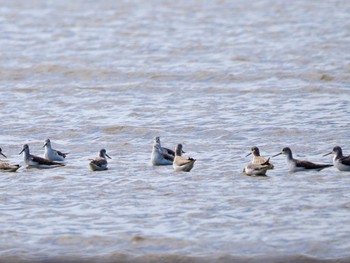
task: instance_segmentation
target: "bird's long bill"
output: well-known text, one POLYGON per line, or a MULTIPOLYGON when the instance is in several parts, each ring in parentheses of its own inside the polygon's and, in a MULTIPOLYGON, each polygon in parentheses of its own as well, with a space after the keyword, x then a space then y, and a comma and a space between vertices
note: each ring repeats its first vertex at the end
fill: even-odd
POLYGON ((322 155, 325 156, 332 154, 334 152, 329 152, 329 153, 322 155))
POLYGON ((250 153, 245 156, 246 157, 247 157, 253 153, 250 153))
POLYGON ((282 152, 279 153, 274 155, 270 158, 272 158, 278 156, 282 154, 282 152))
POLYGON ((5 156, 1 151, 0 154, 6 158, 7 158, 6 154, 5 156))
POLYGON ((46 145, 47 147, 47 143, 46 142, 43 146, 43 149, 46 145))
POLYGON ((107 154, 104 155, 110 159, 113 159, 107 154))
POLYGON ((24 152, 24 147, 19 154, 19 155, 22 154, 23 150, 24 152))

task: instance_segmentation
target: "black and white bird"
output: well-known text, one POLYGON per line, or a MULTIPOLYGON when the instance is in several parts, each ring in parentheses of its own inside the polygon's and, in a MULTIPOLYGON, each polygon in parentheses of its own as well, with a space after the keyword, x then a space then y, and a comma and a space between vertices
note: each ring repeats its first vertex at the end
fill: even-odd
POLYGON ((325 156, 332 154, 334 154, 333 159, 333 165, 340 171, 350 171, 350 156, 343 156, 342 149, 340 146, 335 146, 332 151, 324 155, 325 156))
POLYGON ((90 161, 92 162, 89 163, 91 171, 101 171, 109 169, 107 167, 108 162, 107 161, 107 156, 110 160, 112 158, 107 154, 105 149, 101 149, 99 153, 99 156, 95 159, 90 161))
POLYGON ((41 168, 45 168, 57 166, 64 166, 64 164, 48 160, 47 159, 36 156, 30 154, 30 152, 28 144, 24 144, 22 149, 20 153, 18 154, 22 154, 23 153, 25 163, 29 166, 34 167, 41 168))
POLYGON ((157 165, 172 165, 175 157, 175 153, 174 151, 167 148, 161 146, 160 139, 159 137, 155 137, 153 141, 153 145, 151 157, 151 161, 152 165, 156 166, 157 165))
POLYGON ((45 148, 44 153, 44 157, 49 160, 52 161, 57 161, 62 162, 65 160, 66 156, 69 153, 64 153, 60 151, 52 149, 51 143, 50 139, 46 139, 45 143, 43 147, 45 148))
POLYGON ((325 168, 333 166, 332 164, 317 164, 309 161, 303 160, 294 159, 292 153, 291 149, 288 147, 284 147, 281 152, 271 157, 279 156, 278 155, 284 154, 286 157, 287 164, 290 172, 304 171, 307 170, 315 170, 319 171, 325 168))

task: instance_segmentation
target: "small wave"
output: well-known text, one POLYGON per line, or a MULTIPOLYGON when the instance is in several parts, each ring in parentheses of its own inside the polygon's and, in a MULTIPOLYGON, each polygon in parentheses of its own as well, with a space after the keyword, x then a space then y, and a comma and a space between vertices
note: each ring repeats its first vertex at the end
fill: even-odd
MULTIPOLYGON (((329 259, 319 258, 303 255, 289 255, 267 256, 263 255, 247 257, 246 256, 224 255, 226 254, 221 255, 195 256, 179 255, 173 254, 149 254, 140 256, 121 253, 114 253, 114 254, 99 256, 90 256, 92 257, 74 255, 70 256, 57 256, 41 258, 31 257, 30 262, 52 263, 67 262, 78 262, 91 263, 95 262, 120 263, 120 262, 127 263, 155 262, 174 263, 217 263, 233 263, 231 262, 240 263, 246 262, 253 263, 259 263, 263 262, 276 263, 282 262, 287 263, 319 263, 317 262, 328 263, 334 262, 341 263, 346 263, 350 261, 350 257, 329 259)), ((17 255, 15 256, 6 256, 0 258, 2 262, 15 263, 28 263, 28 258, 25 259, 22 255, 17 255)))

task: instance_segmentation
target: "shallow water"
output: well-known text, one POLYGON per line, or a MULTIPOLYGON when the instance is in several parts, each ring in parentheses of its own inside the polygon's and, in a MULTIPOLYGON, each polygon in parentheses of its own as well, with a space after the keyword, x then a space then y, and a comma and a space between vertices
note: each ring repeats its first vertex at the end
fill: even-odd
POLYGON ((160 261, 171 262, 311 262, 319 260, 346 262, 350 260, 349 246, 350 174, 331 168, 318 172, 288 173, 283 156, 270 159, 276 167, 264 178, 243 176, 241 171, 250 158, 245 156, 253 145, 258 145, 263 156, 272 156, 286 146, 291 147, 296 158, 325 163, 331 163, 331 157, 321 157, 336 145, 342 146, 345 153, 349 153, 350 55, 350 4, 346 1, 226 1, 216 0, 209 3, 194 1, 61 1, 52 2, 38 1, 0 1, 0 59, 1 115, 0 146, 11 162, 23 165, 17 173, 0 173, 0 261, 23 262, 27 261, 148 262, 160 261), (174 148, 177 143, 182 143, 187 154, 198 159, 191 173, 175 173, 171 166, 153 168, 149 162, 153 136, 160 136, 163 146, 174 148), (65 167, 50 169, 28 169, 18 154, 23 144, 28 143, 33 154, 42 155, 45 138, 50 138, 54 148, 69 152, 65 167), (106 148, 111 158, 108 171, 92 173, 88 166, 89 159, 96 157, 100 148, 106 148))

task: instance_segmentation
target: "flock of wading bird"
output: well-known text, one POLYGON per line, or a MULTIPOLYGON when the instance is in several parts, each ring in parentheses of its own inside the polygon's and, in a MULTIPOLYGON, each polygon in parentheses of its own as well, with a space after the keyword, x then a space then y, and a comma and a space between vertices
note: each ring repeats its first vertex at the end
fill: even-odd
MULTIPOLYGON (((153 146, 151 157, 151 162, 153 166, 168 165, 172 165, 175 171, 180 171, 189 172, 193 167, 196 160, 190 157, 186 157, 182 155, 184 153, 182 144, 177 144, 175 151, 161 146, 160 139, 159 137, 154 137, 153 146)), ((333 166, 342 171, 350 171, 350 156, 343 156, 341 147, 335 146, 331 152, 327 153, 322 156, 333 154, 333 164, 319 164, 304 160, 294 159, 290 148, 288 147, 283 148, 281 152, 271 157, 274 157, 282 154, 286 155, 286 159, 290 172, 309 170, 315 170, 319 171, 325 168, 333 166)), ((23 153, 24 161, 29 167, 45 168, 50 167, 64 166, 65 159, 68 154, 54 149, 52 148, 50 139, 46 139, 44 146, 44 157, 41 157, 30 154, 29 145, 25 143, 19 155, 23 153)), ((253 154, 253 160, 244 167, 243 172, 244 174, 254 176, 265 176, 267 171, 275 167, 270 162, 270 158, 265 158, 261 156, 258 147, 252 147, 250 153, 246 157, 253 154)), ((98 171, 107 170, 107 158, 112 158, 107 154, 105 149, 101 149, 98 157, 90 161, 89 166, 92 171, 98 171)), ((16 164, 12 164, 0 160, 0 170, 14 172, 20 168, 20 165, 16 164)), ((0 154, 6 158, 7 158, 2 152, 0 147, 0 154)))
MULTIPOLYGON (((335 146, 332 151, 323 155, 326 156, 332 154, 334 155, 333 160, 333 164, 323 164, 315 163, 305 160, 300 160, 293 158, 292 152, 290 148, 288 147, 283 148, 282 151, 272 156, 272 158, 282 154, 286 156, 287 164, 290 172, 313 170, 319 171, 323 169, 328 167, 335 166, 338 170, 343 171, 350 171, 350 156, 343 156, 342 150, 340 146, 335 146)), ((261 156, 258 147, 252 147, 250 153, 246 157, 253 153, 253 158, 251 162, 244 167, 243 172, 248 175, 257 176, 262 176, 266 175, 267 170, 273 169, 274 167, 270 162, 270 158, 265 158, 261 156)))
MULTIPOLYGON (((162 147, 161 146, 159 137, 155 137, 151 159, 153 165, 167 165, 172 164, 175 171, 190 171, 193 167, 195 159, 188 157, 182 157, 183 152, 181 143, 177 145, 175 151, 162 147)), ((30 154, 29 145, 24 143, 22 150, 19 154, 23 154, 24 161, 28 167, 45 168, 63 166, 65 165, 64 161, 68 153, 61 152, 52 148, 50 139, 46 139, 44 146, 43 144, 44 152, 44 157, 41 157, 30 154)), ((92 171, 100 171, 107 170, 107 164, 108 166, 107 158, 112 158, 107 154, 105 149, 101 149, 98 157, 90 161, 89 166, 92 171)), ((0 160, 0 170, 13 172, 17 171, 21 166, 17 164, 13 164, 0 160)), ((0 147, 0 154, 6 158, 8 158, 5 156, 0 147)))
MULTIPOLYGON (((324 155, 334 154, 333 160, 333 164, 317 164, 309 161, 294 159, 290 148, 288 147, 283 148, 281 152, 271 157, 275 157, 282 154, 285 154, 290 173, 293 172, 307 170, 315 170, 319 171, 323 169, 334 165, 339 171, 350 171, 350 156, 344 157, 342 153, 342 149, 338 146, 335 146, 332 151, 324 155)), ((175 171, 190 171, 193 167, 195 159, 188 157, 187 158, 180 156, 183 152, 181 143, 177 145, 175 152, 167 148, 161 146, 159 137, 155 137, 154 140, 151 160, 153 165, 173 165, 175 171)), ((243 168, 243 173, 247 175, 256 176, 265 176, 267 171, 275 167, 270 162, 270 158, 265 158, 260 155, 259 147, 252 147, 250 153, 246 155, 246 157, 253 154, 253 160, 243 168)))
MULTIPOLYGON (((24 161, 28 167, 45 168, 61 166, 65 165, 64 163, 65 159, 68 154, 54 149, 52 148, 50 139, 46 139, 45 143, 43 147, 45 148, 44 153, 44 157, 41 157, 30 154, 29 144, 24 144, 22 149, 19 155, 23 153, 24 161)), ((101 171, 107 169, 107 162, 106 157, 111 158, 107 154, 105 149, 100 149, 99 155, 96 159, 90 160, 89 164, 92 171, 101 171)), ((11 164, 7 162, 0 161, 0 170, 13 172, 17 171, 21 166, 17 164, 11 164)), ((6 158, 7 158, 2 152, 0 147, 0 154, 6 158)))

